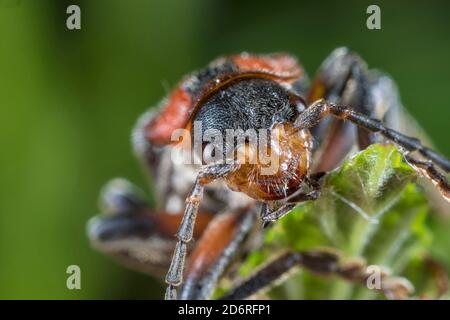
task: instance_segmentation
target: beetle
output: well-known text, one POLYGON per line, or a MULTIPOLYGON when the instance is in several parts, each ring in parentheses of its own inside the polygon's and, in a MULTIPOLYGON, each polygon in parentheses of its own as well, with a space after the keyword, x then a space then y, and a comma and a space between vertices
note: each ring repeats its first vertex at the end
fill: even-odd
MULTIPOLYGON (((168 268, 165 280, 168 285, 165 299, 204 299, 210 297, 218 281, 232 261, 248 244, 257 227, 258 212, 264 228, 289 213, 298 203, 319 198, 323 176, 339 165, 355 148, 361 150, 376 142, 389 141, 400 147, 408 163, 437 187, 446 205, 450 198, 450 188, 445 176, 450 170, 450 160, 425 146, 417 139, 401 133, 418 134, 402 109, 395 84, 388 75, 368 68, 365 62, 355 53, 346 48, 337 48, 324 62, 311 83, 295 57, 283 53, 260 55, 245 53, 218 58, 204 68, 185 77, 160 105, 158 111, 150 110, 139 119, 132 136, 135 153, 152 178, 159 205, 152 209, 135 188, 123 179, 114 180, 106 186, 102 194, 103 216, 91 219, 88 225, 88 234, 95 247, 129 266, 145 272, 162 274, 168 268), (272 134, 267 140, 258 135, 252 144, 248 136, 239 142, 237 138, 202 141, 195 155, 202 160, 196 164, 184 164, 174 160, 173 153, 179 144, 172 138, 175 131, 181 129, 188 133, 182 140, 194 140, 194 128, 199 122, 201 138, 209 129, 224 138, 230 130, 266 130, 272 134), (277 157, 277 167, 268 174, 263 172, 268 166, 257 156, 247 161, 263 146, 277 157), (201 239, 193 245, 192 238, 201 239)), ((284 255, 269 265, 231 294, 227 298, 243 298, 257 291, 297 264, 324 272, 331 272, 337 258, 333 253, 307 252, 284 255)), ((399 283, 391 295, 408 287, 403 283, 399 283)), ((350 277, 344 270, 340 269, 341 276, 350 277)), ((365 278, 353 274, 352 279, 365 278)))

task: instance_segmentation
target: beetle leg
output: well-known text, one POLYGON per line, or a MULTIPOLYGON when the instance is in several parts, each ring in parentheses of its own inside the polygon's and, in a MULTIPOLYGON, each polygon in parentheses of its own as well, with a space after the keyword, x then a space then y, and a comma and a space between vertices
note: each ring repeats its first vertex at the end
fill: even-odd
POLYGON ((145 198, 144 193, 130 182, 122 178, 116 178, 108 182, 102 189, 100 194, 99 205, 102 212, 106 215, 111 216, 122 213, 132 213, 144 209, 149 205, 145 198))
POLYGON ((166 282, 168 285, 165 296, 166 299, 176 299, 176 287, 182 283, 184 265, 187 251, 187 245, 192 239, 198 208, 202 199, 203 195, 204 186, 209 183, 225 176, 238 168, 237 164, 233 163, 231 164, 221 164, 205 166, 198 175, 191 191, 186 200, 186 206, 182 221, 176 235, 177 241, 171 263, 166 278, 166 282))
MULTIPOLYGON (((408 135, 418 137, 425 145, 432 146, 432 145, 425 133, 415 121, 402 106, 399 98, 398 91, 394 82, 390 77, 377 73, 377 76, 371 81, 369 94, 371 98, 368 101, 372 107, 372 113, 368 115, 374 118, 382 119, 384 124, 393 129, 408 135)), ((439 213, 450 215, 450 208, 447 203, 449 196, 448 185, 445 181, 445 177, 436 170, 424 168, 425 171, 413 165, 414 159, 411 159, 410 163, 424 179, 420 182, 424 185, 424 191, 430 199, 430 203, 439 213), (426 173, 431 170, 433 172, 426 173)), ((420 165, 428 168, 432 163, 420 165)), ((361 129, 358 133, 365 132, 369 131, 361 129)))
POLYGON ((219 280, 232 260, 238 253, 243 246, 248 235, 255 225, 256 217, 254 207, 252 206, 235 211, 217 215, 214 219, 208 226, 189 257, 185 275, 186 279, 182 287, 179 295, 180 299, 208 299, 212 294, 219 280))
POLYGON ((422 176, 430 180, 438 189, 444 198, 450 203, 450 186, 447 180, 443 174, 439 172, 431 161, 427 161, 419 160, 414 158, 407 154, 405 157, 408 163, 422 176))
MULTIPOLYGON (((384 124, 393 129, 418 138, 427 145, 433 146, 421 128, 402 106, 396 85, 390 77, 377 71, 369 71, 369 80, 366 85, 367 86, 366 111, 362 112, 372 118, 382 119, 384 124)), ((450 208, 447 203, 449 196, 444 177, 437 172, 431 175, 425 172, 418 172, 428 180, 423 181, 425 185, 424 189, 431 201, 432 206, 442 213, 450 214, 450 208), (432 187, 433 184, 437 186, 437 189, 432 187)), ((360 129, 358 132, 358 141, 378 142, 382 140, 380 133, 374 133, 370 136, 367 135, 371 132, 365 129, 360 129), (367 137, 371 137, 368 141, 367 137)), ((328 154, 321 154, 326 159, 330 158, 328 154)), ((360 149, 366 147, 360 143, 360 149)), ((427 167, 432 164, 426 164, 427 167)), ((351 103, 343 103, 351 105, 351 103)))
MULTIPOLYGON (((327 116, 330 115, 342 120, 348 120, 372 132, 378 132, 385 137, 410 152, 415 151, 419 152, 421 155, 447 172, 450 172, 450 160, 423 145, 418 139, 407 136, 383 125, 381 121, 369 117, 363 114, 354 111, 351 107, 338 105, 323 100, 319 100, 311 105, 311 106, 298 116, 295 122, 295 126, 300 129, 310 128, 314 126, 327 116)), ((446 200, 448 200, 448 183, 443 175, 437 176, 438 171, 432 166, 428 164, 426 170, 428 176, 437 178, 436 183, 441 190, 446 200)), ((425 164, 420 164, 416 162, 415 165, 424 168, 425 164)))
POLYGON ((448 173, 450 170, 450 160, 421 144, 419 140, 415 138, 407 136, 383 125, 380 120, 374 119, 353 110, 351 107, 339 105, 322 100, 318 100, 302 113, 298 117, 295 122, 295 126, 300 129, 310 128, 314 126, 327 116, 330 115, 342 120, 348 120, 372 132, 378 132, 384 136, 384 137, 409 151, 417 151, 427 159, 432 161, 448 173))
MULTIPOLYGON (((91 218, 87 225, 87 234, 93 247, 114 259, 121 264, 138 271, 155 275, 163 275, 170 263, 170 256, 174 243, 173 235, 176 231, 182 217, 182 213, 169 213, 163 210, 150 208, 140 191, 127 181, 123 179, 114 179, 103 188, 100 204, 102 214, 91 218)), ((200 212, 194 233, 194 237, 199 237, 213 217, 211 214, 200 212)))
POLYGON ((170 148, 166 146, 158 146, 151 142, 147 137, 146 126, 159 116, 158 112, 152 109, 140 116, 132 133, 132 142, 134 154, 142 167, 151 180, 156 199, 160 202, 157 206, 161 207, 165 206, 169 196, 172 192, 170 183, 173 172, 173 166, 170 157, 171 155, 170 148))
POLYGON ((264 203, 262 206, 260 215, 262 222, 263 229, 269 226, 271 222, 275 221, 283 217, 289 213, 295 208, 296 204, 284 204, 280 206, 277 208, 270 205, 271 204, 264 203))
MULTIPOLYGON (((342 104, 350 104, 357 110, 368 115, 368 96, 367 91, 369 80, 369 72, 366 63, 356 54, 345 48, 338 48, 331 53, 324 61, 317 72, 315 76, 306 98, 309 103, 321 99, 325 99, 332 102, 342 104)), ((356 144, 356 127, 351 123, 346 123, 329 118, 310 129, 316 142, 314 152, 313 171, 329 171, 335 168, 341 163, 356 144)))
POLYGON ((279 219, 283 217, 287 214, 291 212, 298 204, 310 200, 316 200, 320 195, 320 191, 321 187, 320 180, 325 174, 321 172, 312 175, 306 178, 305 183, 307 185, 308 191, 306 191, 302 188, 284 200, 282 205, 278 206, 273 202, 263 203, 261 209, 260 216, 263 223, 263 228, 266 228, 270 223, 279 219))
POLYGON ((242 300, 262 291, 268 289, 280 280, 280 278, 288 272, 294 269, 306 261, 306 265, 315 266, 311 268, 323 274, 326 270, 328 273, 335 269, 338 261, 338 256, 331 253, 308 255, 304 259, 301 253, 295 252, 289 252, 280 256, 266 264, 234 289, 222 297, 223 300, 242 300))
MULTIPOLYGON (((265 265, 246 280, 230 292, 222 297, 223 300, 239 300, 247 298, 255 294, 268 289, 275 284, 280 281, 285 274, 300 267, 320 275, 335 275, 345 280, 366 285, 367 280, 370 275, 367 270, 366 264, 359 260, 342 261, 337 253, 327 250, 313 250, 315 251, 295 252, 289 252, 282 255, 265 265)), ((408 297, 414 289, 410 282, 406 278, 390 276, 387 272, 381 274, 381 291, 390 299, 403 299, 408 297)))
MULTIPOLYGON (((318 70, 307 97, 308 102, 312 103, 319 99, 324 99, 339 105, 351 105, 354 110, 372 118, 382 119, 389 127, 414 136, 423 137, 417 125, 412 125, 401 105, 396 85, 390 77, 376 70, 369 69, 364 61, 355 53, 345 48, 338 48, 331 53, 318 70), (403 125, 406 119, 408 121, 407 126, 403 125)), ((329 171, 335 168, 347 155, 356 142, 361 151, 371 144, 381 140, 380 135, 360 127, 355 128, 354 123, 338 121, 338 119, 328 118, 311 129, 318 146, 314 151, 314 171, 329 171)))
POLYGON ((304 202, 310 200, 316 200, 320 194, 320 190, 315 190, 305 193, 299 193, 295 194, 287 199, 284 204, 278 207, 272 206, 266 203, 263 204, 260 215, 263 222, 263 227, 266 228, 271 222, 276 221, 283 217, 292 211, 299 203, 304 202))

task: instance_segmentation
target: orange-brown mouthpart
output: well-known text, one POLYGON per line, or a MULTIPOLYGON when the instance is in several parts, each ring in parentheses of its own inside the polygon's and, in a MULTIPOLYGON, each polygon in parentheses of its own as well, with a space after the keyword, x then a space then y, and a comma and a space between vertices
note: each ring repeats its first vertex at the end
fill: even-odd
POLYGON ((241 164, 239 169, 229 174, 225 179, 229 187, 235 191, 242 192, 255 199, 260 200, 279 200, 287 197, 300 188, 309 168, 310 164, 312 140, 308 130, 299 130, 295 128, 289 123, 281 123, 275 125, 270 133, 270 142, 265 149, 263 145, 254 146, 247 144, 237 150, 237 160, 241 164))

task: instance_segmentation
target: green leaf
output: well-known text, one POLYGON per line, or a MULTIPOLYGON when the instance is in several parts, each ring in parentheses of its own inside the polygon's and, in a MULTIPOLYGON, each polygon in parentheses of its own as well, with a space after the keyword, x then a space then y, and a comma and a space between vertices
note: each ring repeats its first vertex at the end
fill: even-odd
MULTIPOLYGON (((346 258, 362 258, 369 264, 383 265, 399 275, 413 259, 417 259, 431 243, 431 235, 426 226, 428 211, 428 203, 415 183, 416 173, 404 160, 403 156, 393 144, 375 144, 344 162, 338 169, 328 175, 325 179, 320 198, 315 201, 302 204, 267 230, 264 237, 264 244, 260 250, 252 253, 240 269, 242 275, 247 275, 266 260, 275 252, 282 250, 308 250, 322 248, 335 248, 346 258)), ((323 293, 322 299, 331 298, 369 298, 374 296, 365 288, 358 288, 341 280, 313 281, 314 276, 303 270, 286 288, 286 298, 319 298, 309 292, 323 293), (297 286, 300 290, 293 290, 292 286, 297 286), (323 291, 323 286, 327 286, 327 290, 323 291)))

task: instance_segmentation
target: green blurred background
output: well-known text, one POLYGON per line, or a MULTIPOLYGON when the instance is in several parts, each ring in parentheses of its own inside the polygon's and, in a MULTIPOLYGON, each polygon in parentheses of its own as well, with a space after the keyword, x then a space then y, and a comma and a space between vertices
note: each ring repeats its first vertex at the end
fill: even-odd
MULTIPOLYGON (((388 71, 398 83, 404 103, 432 138, 441 152, 450 156, 449 122, 450 112, 449 86, 450 82, 450 7, 448 1, 322 1, 224 1, 200 0, 196 1, 92 0, 88 1, 36 0, 0 0, 0 298, 161 298, 163 288, 156 280, 124 269, 90 248, 85 235, 85 221, 97 212, 97 195, 102 185, 112 177, 123 176, 145 188, 146 182, 131 152, 130 143, 130 130, 138 116, 147 108, 157 103, 182 75, 205 64, 218 55, 246 50, 254 52, 288 51, 298 56, 311 76, 331 49, 345 44, 360 53, 370 65, 388 71), (66 7, 71 4, 79 4, 82 12, 82 31, 66 30, 66 7), (369 31, 366 27, 366 7, 374 3, 381 7, 382 30, 369 31), (82 289, 70 291, 66 287, 66 267, 72 264, 80 265, 82 272, 82 289)), ((435 238, 434 253, 450 266, 450 226, 439 222, 434 225, 435 238)))

